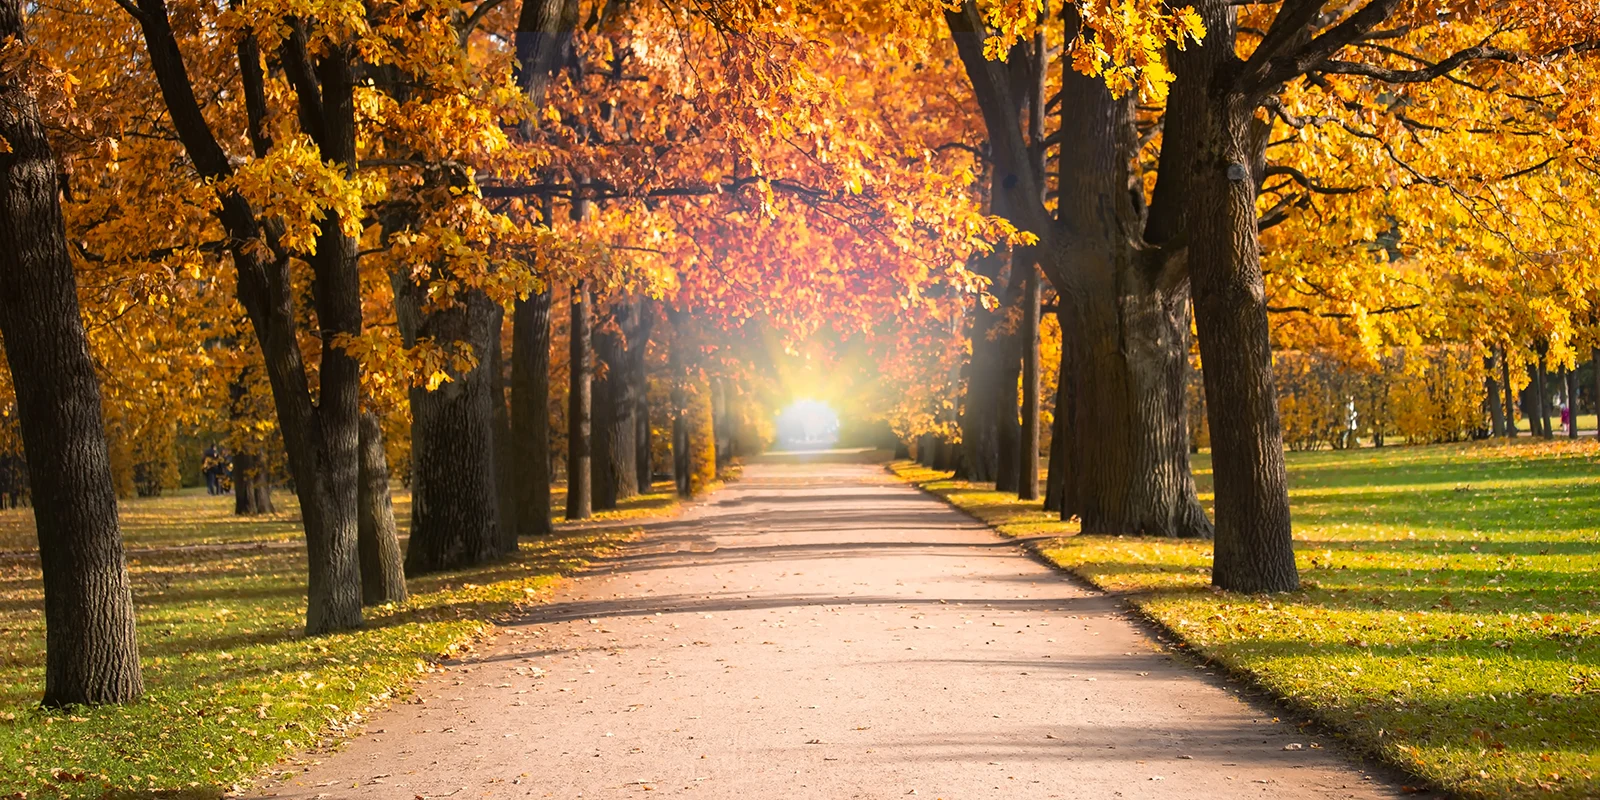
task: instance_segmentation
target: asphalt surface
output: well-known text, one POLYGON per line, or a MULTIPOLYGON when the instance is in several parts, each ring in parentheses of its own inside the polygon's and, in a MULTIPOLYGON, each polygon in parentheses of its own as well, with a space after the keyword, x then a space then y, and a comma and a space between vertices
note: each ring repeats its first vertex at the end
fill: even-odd
POLYGON ((596 798, 674 796, 750 800, 805 798, 1366 798, 1399 796, 1399 786, 1353 762, 1323 739, 1274 720, 1272 707, 1247 702, 1226 682, 1163 650, 1110 597, 1082 588, 969 518, 870 465, 790 461, 747 466, 742 480, 671 521, 653 524, 643 540, 569 584, 478 652, 421 683, 414 698, 372 716, 364 734, 327 753, 307 755, 307 770, 261 793, 282 798, 596 798))

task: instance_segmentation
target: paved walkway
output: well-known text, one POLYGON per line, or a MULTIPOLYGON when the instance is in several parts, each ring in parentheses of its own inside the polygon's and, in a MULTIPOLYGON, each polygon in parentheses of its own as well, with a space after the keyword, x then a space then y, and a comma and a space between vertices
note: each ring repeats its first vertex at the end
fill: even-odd
POLYGON ((418 700, 375 715, 364 734, 266 795, 290 798, 596 798, 674 796, 748 800, 878 798, 1364 798, 1397 796, 1398 789, 1249 704, 1181 660, 1165 656, 1107 597, 1082 590, 958 512, 865 464, 788 464, 748 466, 742 479, 571 584, 480 653, 419 686, 418 700))

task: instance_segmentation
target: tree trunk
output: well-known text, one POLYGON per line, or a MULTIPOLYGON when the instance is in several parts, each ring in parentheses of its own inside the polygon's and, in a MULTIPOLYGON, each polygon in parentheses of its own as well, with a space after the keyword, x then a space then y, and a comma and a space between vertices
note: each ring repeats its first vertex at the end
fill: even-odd
POLYGON ((1022 369, 1021 440, 1019 450, 1019 470, 1018 493, 1019 499, 1029 501, 1039 499, 1040 416, 1041 410, 1040 396, 1039 338, 1041 287, 1037 268, 1029 262, 1027 283, 1024 294, 1024 311, 1022 337, 1023 358, 1022 369))
MULTIPOLYGON (((0 135, 9 146, 0 157, 0 331, 11 372, 32 494, 44 591, 46 642, 44 706, 118 703, 136 700, 143 693, 133 607, 102 416, 99 385, 83 328, 59 200, 60 181, 35 99, 18 81, 26 66, 13 63, 0 78, 0 135)), ((18 0, 0 0, 0 37, 24 41, 23 14, 18 0)))
POLYGON ((1578 413, 1578 384, 1575 372, 1563 366, 1562 373, 1564 384, 1564 390, 1566 394, 1568 438, 1576 439, 1578 435, 1577 417, 1578 413))
POLYGON ((1504 408, 1506 416, 1506 437, 1514 438, 1520 433, 1515 420, 1516 408, 1515 398, 1509 375, 1509 362, 1506 357, 1503 345, 1498 353, 1502 390, 1504 394, 1504 408))
POLYGON ((497 550, 501 556, 510 557, 518 553, 520 533, 514 507, 516 502, 510 420, 507 397, 503 348, 504 310, 499 304, 493 303, 494 319, 491 326, 490 339, 491 354, 489 366, 492 440, 494 465, 498 538, 497 550))
MULTIPOLYGON (((357 238, 346 233, 338 213, 325 208, 315 254, 309 258, 313 273, 312 289, 321 341, 321 359, 315 419, 322 438, 320 458, 296 471, 296 488, 301 491, 302 517, 306 526, 309 564, 307 634, 312 636, 361 626, 361 589, 358 550, 359 418, 360 364, 340 343, 340 337, 359 337, 363 325, 357 238), (309 492, 300 489, 299 473, 316 473, 325 470, 309 492)), ((325 163, 352 175, 356 166, 353 50, 348 46, 332 47, 317 60, 315 82, 321 87, 317 113, 306 112, 312 90, 300 85, 296 92, 302 107, 302 125, 318 144, 325 163)))
POLYGON ((1059 293, 1058 317, 1062 324, 1061 431, 1064 448, 1062 518, 1079 517, 1083 532, 1206 538, 1213 529, 1198 501, 1190 465, 1186 407, 1190 324, 1188 286, 1180 269, 1168 261, 1151 264, 1127 240, 1121 220, 1139 218, 1127 191, 1129 154, 1137 148, 1132 128, 1133 98, 1113 99, 1100 80, 1075 74, 1066 66, 1064 92, 1075 111, 1062 117, 1066 137, 1094 144, 1062 167, 1060 206, 1063 244, 1047 263, 1070 289, 1059 293))
POLYGON ((714 461, 715 467, 719 470, 729 462, 732 452, 732 439, 729 421, 729 412, 726 383, 720 378, 713 378, 710 382, 711 428, 715 457, 714 461))
POLYGON ((1225 0, 1206 0, 1201 6, 1208 33, 1189 66, 1198 70, 1172 91, 1198 93, 1183 99, 1201 113, 1195 128, 1200 150, 1189 177, 1188 258, 1207 400, 1215 490, 1215 541, 1212 584, 1224 589, 1250 593, 1292 591, 1299 586, 1292 541, 1287 477, 1274 381, 1255 204, 1257 149, 1252 129, 1256 104, 1247 95, 1226 85, 1235 61, 1236 18, 1225 0))
MULTIPOLYGON (((963 452, 956 478, 977 482, 995 482, 999 464, 996 419, 996 387, 999 381, 1004 337, 991 337, 991 332, 1000 321, 1002 315, 987 308, 981 303, 974 303, 971 321, 968 326, 970 355, 964 371, 966 382, 965 400, 960 419, 963 452)), ((998 249, 993 253, 976 255, 967 261, 970 270, 993 281, 998 278, 1006 261, 1006 252, 998 249)), ((991 188, 991 210, 995 193, 991 188)))
POLYGON ((635 465, 636 481, 642 494, 653 492, 652 439, 650 423, 647 379, 642 368, 643 360, 639 362, 640 369, 635 379, 640 388, 638 404, 636 408, 635 465))
POLYGON ((408 596, 403 567, 403 558, 398 540, 389 484, 389 473, 380 421, 372 411, 362 411, 360 423, 360 485, 358 495, 358 546, 363 603, 368 606, 404 602, 408 596))
MULTIPOLYGON (((1595 389, 1594 397, 1597 414, 1597 419, 1600 419, 1600 348, 1594 348, 1593 353, 1592 368, 1594 373, 1595 389)), ((1600 438, 1600 425, 1597 425, 1597 438, 1600 438)))
POLYGON ((570 389, 569 394, 566 520, 582 520, 592 517, 591 472, 591 416, 592 408, 591 381, 593 362, 590 343, 592 326, 587 287, 581 280, 573 290, 570 332, 570 389))
POLYGON ((594 397, 594 508, 599 509, 616 508, 619 501, 637 496, 640 491, 638 460, 638 408, 643 391, 636 381, 643 369, 635 365, 635 353, 644 347, 643 337, 647 335, 642 319, 641 300, 629 298, 615 301, 612 316, 614 329, 595 335, 595 353, 604 366, 605 376, 597 382, 594 397))
POLYGON ((550 495, 551 474, 549 388, 551 291, 547 288, 542 292, 516 301, 513 314, 510 426, 512 430, 513 515, 518 535, 536 537, 552 534, 550 495))
POLYGON ((244 516, 251 516, 264 513, 257 505, 257 495, 255 488, 259 461, 253 453, 241 451, 234 454, 232 461, 233 484, 235 499, 235 515, 244 516))
POLYGON ((671 445, 675 488, 678 496, 684 498, 691 497, 689 437, 687 420, 686 397, 682 388, 675 385, 672 389, 672 400, 674 411, 672 422, 672 436, 671 445))
MULTIPOLYGON (((1036 169, 1020 127, 1017 100, 1030 70, 1003 65, 985 58, 986 31, 978 4, 969 0, 960 10, 947 10, 946 20, 982 111, 1008 219, 1042 238, 1041 265, 1062 297, 1063 337, 1071 351, 1061 391, 1069 399, 1063 434, 1066 484, 1062 515, 1082 517, 1086 530, 1207 537, 1212 529, 1199 505, 1189 470, 1182 376, 1187 368, 1188 292, 1180 262, 1137 244, 1145 213, 1130 188, 1143 182, 1130 168, 1137 163, 1138 139, 1132 121, 1132 97, 1113 99, 1102 80, 1078 75, 1067 62, 1063 67, 1060 138, 1073 143, 1073 158, 1060 159, 1058 216, 1052 221, 1042 200, 1045 177, 1036 169), (1095 333, 1094 343, 1077 340, 1081 330, 1095 333)), ((1075 13, 1069 21, 1068 40, 1077 36, 1075 13)))
POLYGON ((614 459, 616 425, 613 392, 618 382, 610 369, 610 361, 616 360, 614 337, 608 333, 602 332, 594 335, 595 374, 592 380, 591 399, 591 508, 596 511, 616 509, 618 496, 614 459))
POLYGON ((1553 439, 1553 430, 1550 422, 1549 403, 1546 382, 1546 364, 1545 351, 1542 346, 1536 354, 1533 378, 1533 399, 1534 415, 1537 420, 1538 434, 1547 440, 1553 439))
POLYGON ((1068 435, 1066 424, 1072 413, 1072 399, 1067 390, 1070 385, 1067 358, 1069 351, 1064 340, 1058 370, 1058 380, 1049 457, 1049 469, 1047 474, 1044 510, 1059 513, 1063 510, 1067 481, 1066 470, 1068 461, 1067 457, 1068 435))
POLYGON ((405 279, 396 302, 401 308, 401 328, 409 345, 423 338, 451 346, 470 345, 478 361, 467 373, 451 370, 450 378, 432 390, 414 386, 409 393, 412 412, 412 523, 404 567, 408 577, 486 564, 501 552, 494 440, 494 414, 491 387, 492 341, 502 310, 480 290, 469 291, 452 305, 420 317, 426 289, 405 279))
POLYGON ((1486 402, 1491 420, 1491 435, 1497 438, 1506 436, 1506 415, 1501 402, 1502 396, 1495 373, 1496 358, 1492 355, 1485 358, 1486 376, 1485 380, 1486 394, 1486 402))
POLYGON ((1021 431, 1018 414, 1019 400, 1018 383, 1021 370, 1020 338, 1015 335, 1005 336, 1001 348, 1003 357, 995 384, 992 389, 995 395, 995 424, 997 448, 997 467, 995 475, 995 487, 997 491, 1014 493, 1018 490, 1019 456, 1021 431))
MULTIPOLYGON (((318 394, 314 402, 299 337, 289 257, 258 246, 282 233, 280 224, 270 219, 264 220, 241 194, 226 187, 235 170, 203 115, 172 30, 164 0, 138 0, 139 22, 173 128, 200 175, 220 188, 218 217, 229 237, 229 254, 237 272, 237 293, 260 343, 306 531, 308 562, 306 634, 313 635, 360 626, 361 610, 356 521, 359 364, 336 343, 340 337, 360 335, 361 309, 356 242, 344 234, 338 214, 328 211, 321 223, 316 255, 311 258, 313 299, 320 330, 321 359, 318 394)), ((329 163, 351 171, 355 164, 353 80, 348 49, 332 48, 320 57, 316 76, 306 75, 295 58, 297 87, 320 89, 321 103, 312 103, 310 91, 298 91, 304 125, 329 163)), ((254 40, 246 35, 239 45, 246 109, 258 156, 265 150, 262 138, 253 134, 265 127, 264 87, 258 59, 247 58, 254 40)))
POLYGON ((272 487, 271 480, 264 473, 257 478, 253 488, 254 504, 257 514, 275 514, 276 510, 272 495, 272 487))

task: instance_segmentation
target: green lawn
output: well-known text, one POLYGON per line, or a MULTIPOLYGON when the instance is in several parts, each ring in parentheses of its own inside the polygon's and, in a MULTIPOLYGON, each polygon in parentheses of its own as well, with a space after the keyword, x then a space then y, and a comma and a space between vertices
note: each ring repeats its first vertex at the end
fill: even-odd
MULTIPOLYGON (((1453 793, 1470 797, 1600 797, 1600 448, 1593 441, 1536 443, 1524 438, 1517 445, 1481 444, 1289 454, 1298 559, 1305 587, 1297 593, 1256 598, 1218 592, 1209 588, 1210 544, 1094 535, 1057 539, 1041 549, 1049 559, 1110 591, 1128 593, 1140 609, 1194 647, 1340 731, 1351 742, 1453 793)), ((1029 504, 901 462, 896 471, 1013 535, 1072 534, 1072 529, 1029 504)), ((1203 494, 1210 490, 1209 463, 1202 455, 1195 464, 1203 494)))
MULTIPOLYGON (((364 630, 312 639, 303 638, 305 560, 302 548, 184 549, 170 546, 195 543, 276 541, 298 537, 292 496, 282 492, 277 499, 288 512, 272 518, 242 519, 231 516, 231 499, 190 491, 177 497, 130 501, 121 514, 130 545, 163 547, 130 555, 146 698, 127 707, 40 711, 44 638, 38 565, 32 558, 0 558, 0 798, 144 796, 157 792, 209 798, 257 775, 277 760, 361 719, 361 714, 394 698, 435 659, 468 646, 491 626, 491 619, 516 604, 541 600, 564 575, 632 534, 619 520, 524 543, 517 559, 488 567, 410 581, 413 598, 407 604, 367 610, 364 630)), ((0 512, 0 551, 32 546, 31 511, 0 512)), ((615 520, 669 511, 674 501, 666 485, 608 515, 615 520)))

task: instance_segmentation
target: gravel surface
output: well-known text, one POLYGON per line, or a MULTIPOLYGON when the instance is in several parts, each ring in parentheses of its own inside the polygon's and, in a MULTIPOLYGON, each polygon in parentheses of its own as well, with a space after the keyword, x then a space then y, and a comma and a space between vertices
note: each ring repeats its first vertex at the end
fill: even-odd
POLYGON ((309 768, 261 795, 289 798, 583 797, 812 798, 1362 798, 1399 796, 1399 786, 1349 760, 1317 737, 1273 720, 1271 707, 1243 702, 1228 684, 1165 652, 1108 597, 1079 587, 959 512, 868 465, 787 461, 747 466, 742 479, 674 520, 653 524, 643 540, 574 581, 483 649, 419 685, 416 698, 372 716, 364 734, 329 753, 307 755, 309 768))

